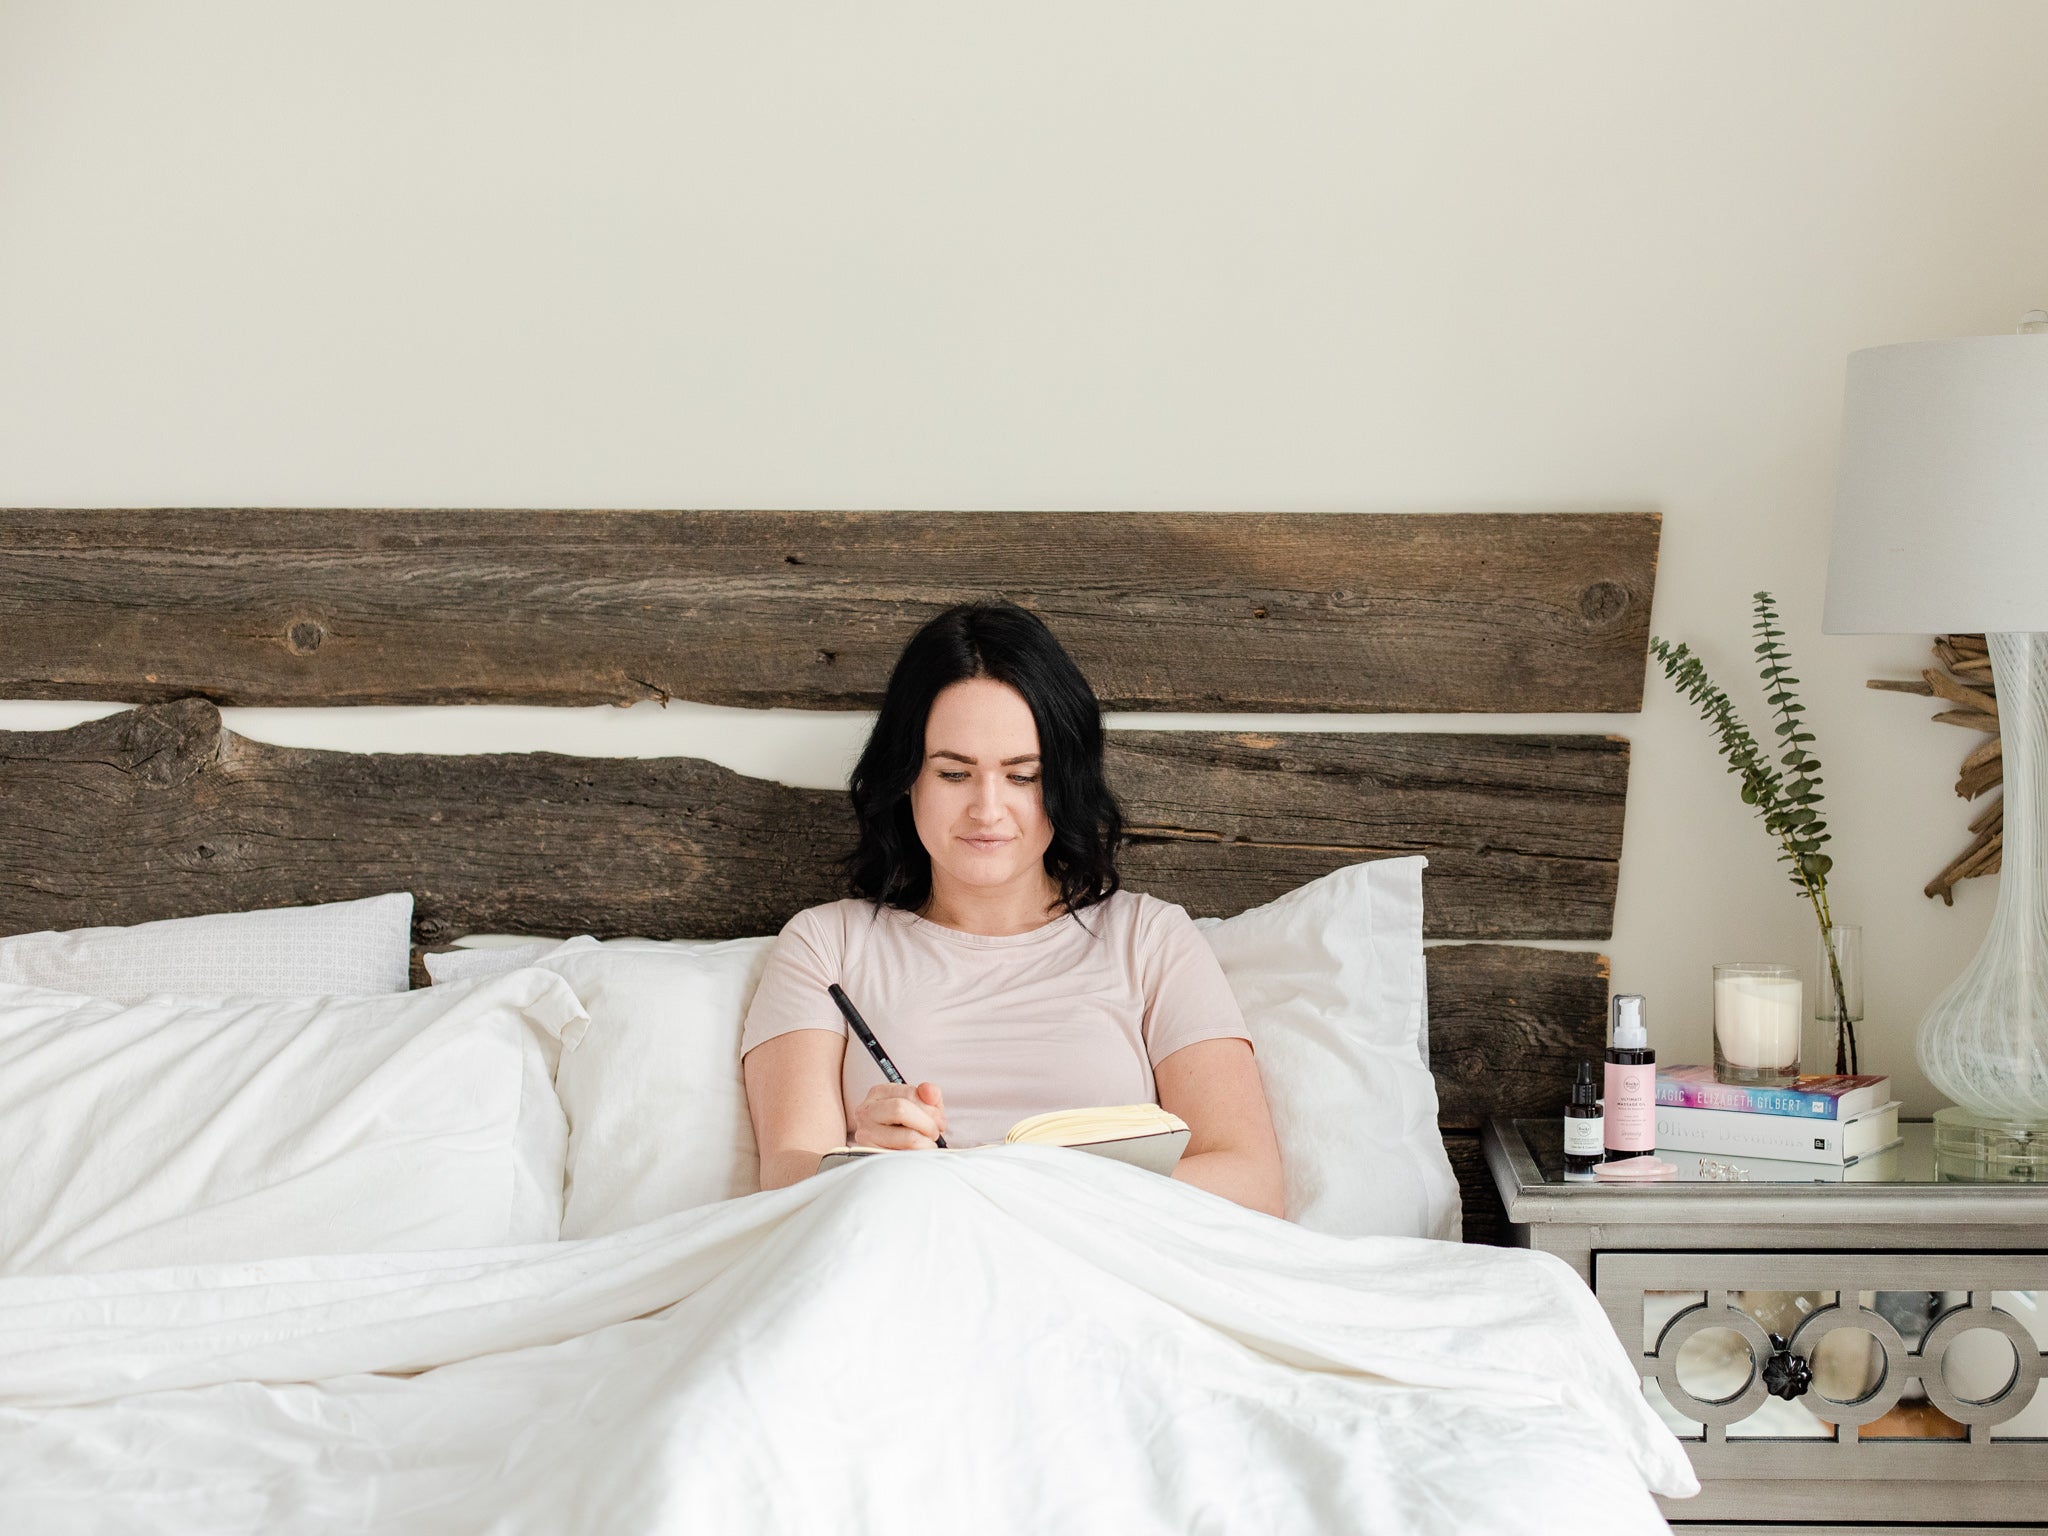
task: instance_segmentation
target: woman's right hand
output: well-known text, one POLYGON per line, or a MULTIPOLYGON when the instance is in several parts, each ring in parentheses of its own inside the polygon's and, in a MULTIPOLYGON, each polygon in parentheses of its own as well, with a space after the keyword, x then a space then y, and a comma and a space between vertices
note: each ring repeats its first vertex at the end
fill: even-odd
POLYGON ((915 1089, 903 1084, 885 1083, 874 1085, 855 1109, 852 1144, 899 1150, 935 1149, 937 1137, 946 1134, 947 1126, 942 1094, 935 1084, 927 1082, 916 1085, 915 1089))

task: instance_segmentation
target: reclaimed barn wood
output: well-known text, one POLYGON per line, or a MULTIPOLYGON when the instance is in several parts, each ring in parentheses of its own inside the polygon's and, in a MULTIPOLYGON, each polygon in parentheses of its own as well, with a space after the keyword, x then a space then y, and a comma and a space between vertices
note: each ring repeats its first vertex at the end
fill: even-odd
POLYGON ((1111 711, 1633 711, 1640 708, 1659 524, 1656 514, 1506 515, 226 509, 70 510, 0 509, 0 698, 163 700, 193 694, 231 705, 628 702, 673 698, 748 707, 874 708, 902 644, 925 618, 956 601, 1001 595, 1035 609, 1054 627, 1111 711))
POLYGON ((1497 1246, 1514 1246, 1504 1206, 1488 1170, 1479 1133, 1445 1130, 1442 1139, 1461 1193, 1463 1242, 1497 1246))
MULTIPOLYGON (((772 933, 798 908, 842 895, 830 863, 845 848, 848 812, 840 792, 789 789, 694 759, 596 759, 547 754, 451 756, 330 752, 272 746, 226 732, 212 704, 191 699, 122 713, 58 732, 0 732, 0 872, 0 933, 135 922, 216 910, 243 910, 410 890, 416 895, 415 938, 429 946, 475 930, 711 937, 772 933)), ((1577 1060, 1598 1050, 1606 965, 1596 953, 1461 943, 1428 951, 1432 1056, 1445 1126, 1472 1130, 1486 1115, 1545 1113, 1577 1060)), ((1204 892, 1233 913, 1282 893, 1305 876, 1260 867, 1257 846, 1243 847, 1248 869, 1234 896, 1219 874, 1234 844, 1212 843, 1216 863, 1189 889, 1170 864, 1147 869, 1141 844, 1125 862, 1131 885, 1198 909, 1204 892)), ((1158 773, 1177 744, 1195 760, 1230 761, 1212 733, 1139 733, 1158 773)), ((1390 737, 1329 738, 1370 746, 1390 737)))
POLYGON ((1427 950, 1431 1056, 1444 1144, 1462 1195, 1464 1241, 1500 1245, 1512 1243, 1506 1213, 1481 1148, 1480 1128, 1488 1117, 1540 1117, 1558 1114, 1579 1061, 1600 1059, 1604 1049, 1609 972, 1606 956, 1591 952, 1542 950, 1521 946, 1436 945, 1427 950))
POLYGON ((213 704, 191 699, 124 712, 58 732, 0 732, 0 794, 13 812, 0 825, 0 932, 144 921, 199 911, 264 908, 410 889, 416 896, 414 938, 430 945, 478 930, 716 938, 776 931, 795 909, 841 895, 830 865, 848 846, 845 794, 779 786, 697 759, 583 758, 550 753, 463 755, 334 752, 274 746, 226 731, 213 704))
POLYGON ((1440 1125, 1476 1132, 1488 1116, 1535 1117, 1560 1112, 1578 1061, 1599 1059, 1605 1048, 1608 958, 1595 952, 1489 944, 1434 945, 1427 950, 1430 1059, 1438 1080, 1440 1125))
MULTIPOLYGON (((199 910, 288 904, 404 888, 416 893, 423 942, 481 930, 716 936, 772 932, 797 908, 843 894, 831 866, 850 845, 852 816, 842 792, 788 788, 693 758, 611 759, 540 753, 463 756, 315 751, 258 743, 227 732, 214 705, 191 699, 107 717, 56 733, 0 733, 0 791, 13 813, 0 828, 0 867, 35 873, 0 888, 0 932, 144 921, 199 910)), ((1610 932, 1627 770, 1626 743, 1607 737, 1112 731, 1108 774, 1125 805, 1132 837, 1121 864, 1131 885, 1168 896, 1198 916, 1234 914, 1351 862, 1413 852, 1427 855, 1430 937, 1603 936, 1610 932)))
POLYGON ((1430 858, 1426 935, 1432 938, 1604 938, 1611 933, 1628 770, 1628 742, 1618 737, 1426 733, 1247 733, 1112 731, 1107 752, 1112 782, 1126 807, 1133 844, 1126 862, 1136 885, 1164 891, 1197 915, 1229 915, 1345 865, 1372 858, 1420 853, 1430 858))

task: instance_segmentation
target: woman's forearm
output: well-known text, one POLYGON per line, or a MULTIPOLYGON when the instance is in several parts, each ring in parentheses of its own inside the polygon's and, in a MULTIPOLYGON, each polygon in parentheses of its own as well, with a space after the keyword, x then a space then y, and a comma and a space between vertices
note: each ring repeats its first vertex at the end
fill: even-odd
POLYGON ((1282 1218, 1285 1214, 1284 1190, 1277 1161, 1236 1150, 1220 1150, 1183 1157, 1174 1169, 1173 1176, 1252 1209, 1282 1218))
POLYGON ((784 1150, 763 1155, 760 1161, 760 1187, 764 1190, 777 1189, 797 1183, 817 1172, 822 1153, 799 1148, 784 1150))

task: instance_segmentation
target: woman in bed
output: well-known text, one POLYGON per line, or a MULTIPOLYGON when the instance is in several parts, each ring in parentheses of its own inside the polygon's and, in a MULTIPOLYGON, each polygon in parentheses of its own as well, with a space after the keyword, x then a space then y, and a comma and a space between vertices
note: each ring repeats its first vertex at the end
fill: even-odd
POLYGON ((1255 1209, 1283 1215, 1279 1152, 1244 1020, 1215 958, 1182 907, 1121 888, 1114 861, 1123 818, 1104 778, 1100 705, 1085 678, 1042 621, 1014 604, 971 604, 940 613, 911 640, 892 673, 879 717, 850 783, 860 842, 846 863, 853 898, 801 911, 780 932, 745 1023, 741 1052, 764 1189, 786 1186, 814 1173, 825 1150, 846 1143, 912 1151, 1001 1141, 1011 1124, 1033 1113, 1152 1100, 1188 1123, 1191 1138, 1173 1176, 1255 1209), (826 987, 843 986, 910 1084, 889 1084, 849 1032, 826 987))

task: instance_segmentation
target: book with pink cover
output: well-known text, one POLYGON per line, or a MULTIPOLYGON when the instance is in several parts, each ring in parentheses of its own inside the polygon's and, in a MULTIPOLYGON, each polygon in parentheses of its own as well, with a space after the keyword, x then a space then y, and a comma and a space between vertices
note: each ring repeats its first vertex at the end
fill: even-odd
MULTIPOLYGON (((1002 1143, 1060 1146, 1128 1163, 1170 1176, 1185 1149, 1191 1133, 1185 1122, 1154 1104, 1067 1109, 1029 1117, 1012 1126, 1002 1143)), ((888 1149, 847 1145, 822 1154, 819 1172, 872 1156, 887 1154, 888 1149)))
POLYGON ((1658 1107, 1707 1109, 1815 1120, 1846 1121, 1890 1101, 1889 1078, 1881 1075, 1804 1075, 1783 1088, 1724 1084, 1715 1080, 1711 1065, 1670 1065, 1656 1068, 1656 1100, 1658 1107))

